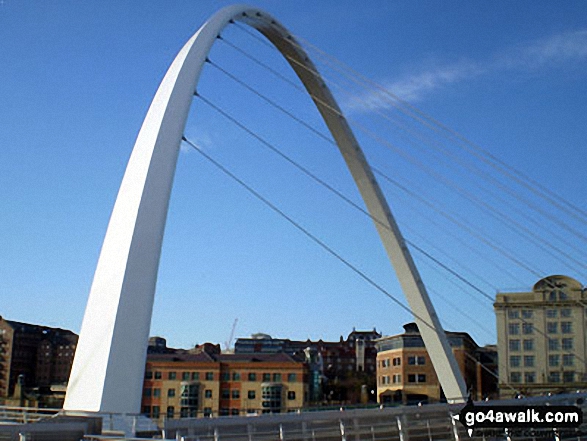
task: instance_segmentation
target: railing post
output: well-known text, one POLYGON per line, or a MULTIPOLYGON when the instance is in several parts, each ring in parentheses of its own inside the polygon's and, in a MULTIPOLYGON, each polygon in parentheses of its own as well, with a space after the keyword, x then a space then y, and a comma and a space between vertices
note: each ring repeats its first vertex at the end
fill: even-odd
POLYGON ((459 441, 458 427, 457 426, 455 418, 453 416, 452 412, 449 412, 449 416, 452 426, 453 434, 455 441, 459 441))
POLYGON ((398 426, 399 440, 402 441, 408 441, 408 437, 404 430, 400 416, 397 416, 396 418, 397 428, 398 426))
POLYGON ((345 428, 344 424, 342 420, 339 420, 340 430, 341 437, 341 441, 347 441, 345 432, 345 428))

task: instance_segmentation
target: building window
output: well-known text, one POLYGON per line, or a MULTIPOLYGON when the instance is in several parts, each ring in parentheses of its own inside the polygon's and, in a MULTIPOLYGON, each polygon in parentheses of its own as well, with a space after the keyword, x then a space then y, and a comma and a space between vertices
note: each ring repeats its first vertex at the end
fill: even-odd
POLYGON ((558 314, 557 315, 557 310, 553 309, 548 309, 546 312, 546 317, 549 318, 557 318, 558 314))
POLYGON ((560 341, 557 339, 549 339, 548 344, 549 342, 549 350, 551 351, 555 351, 560 349, 560 341))
POLYGON ((549 381, 553 383, 560 383, 560 372, 551 372, 549 376, 549 381))
POLYGON ((256 397, 256 391, 254 390, 249 390, 248 393, 248 399, 255 399, 256 397))
POLYGON ((240 373, 236 372, 233 372, 232 377, 232 381, 240 381, 241 379, 240 373))
POLYGON ((198 381, 199 379, 199 372, 192 372, 191 377, 192 381, 198 381))
POLYGON ((230 397, 230 390, 228 389, 222 389, 221 392, 221 398, 224 399, 229 399, 230 397))
POLYGON ((515 319, 519 318, 519 310, 514 309, 510 309, 509 311, 508 309, 508 318, 511 319, 515 319))
POLYGON ((563 365, 566 366, 573 366, 574 364, 574 355, 572 354, 564 354, 563 357, 563 365))
POLYGON ((567 372, 564 372, 563 375, 563 382, 567 383, 571 383, 575 381, 574 380, 575 373, 571 371, 567 372))
POLYGON ((157 419, 160 417, 160 406, 153 406, 152 409, 152 418, 157 419))
POLYGON ((516 339, 513 339, 509 340, 509 349, 512 351, 519 351, 520 349, 520 340, 516 339))
POLYGON ((425 357, 423 356, 411 356, 409 357, 408 358, 408 365, 424 365, 425 363, 425 357))
POLYGON ((510 375, 510 382, 513 383, 520 383, 521 381, 521 374, 518 372, 512 372, 510 375))
POLYGON ((266 382, 270 382, 271 380, 271 374, 269 373, 263 373, 263 381, 266 382))
POLYGON ((248 376, 248 380, 251 381, 256 381, 256 373, 249 373, 248 376))
POLYGON ((176 390, 172 388, 170 389, 168 389, 168 393, 167 396, 170 397, 175 397, 175 394, 176 390))
POLYGON ((533 311, 528 309, 524 309, 526 310, 522 310, 522 318, 527 319, 529 319, 533 317, 533 311))
POLYGON ((168 379, 171 380, 175 380, 176 378, 176 372, 169 372, 168 375, 168 379))
POLYGON ((520 365, 520 363, 521 357, 516 355, 517 356, 510 356, 510 367, 519 367, 520 365))
POLYGON ((174 417, 175 412, 174 410, 174 406, 168 406, 166 415, 168 419, 173 419, 174 417))
POLYGON ((146 397, 151 397, 152 391, 150 388, 147 388, 143 390, 143 396, 146 397))
POLYGON ((221 375, 221 381, 227 382, 230 381, 230 373, 228 372, 223 372, 221 375))
POLYGON ((145 415, 150 417, 151 409, 151 407, 149 406, 143 406, 142 413, 145 415))
POLYGON ((533 351, 534 349, 534 343, 533 339, 525 339, 523 342, 523 347, 525 351, 533 351))
POLYGON ((204 417, 211 417, 212 413, 212 409, 209 407, 205 407, 204 410, 204 417))
POLYGON ((534 367, 534 364, 535 360, 534 356, 524 356, 524 366, 527 367, 534 367))
POLYGON ((560 314, 562 318, 568 318, 572 316, 572 310, 569 308, 563 308, 565 309, 561 309, 560 314))
POLYGON ((236 389, 234 389, 231 391, 231 395, 233 399, 239 399, 240 397, 240 390, 236 389))
POLYGON ((161 395, 161 390, 159 388, 155 388, 154 390, 153 388, 153 397, 160 397, 161 395))
POLYGON ((156 371, 154 375, 154 378, 157 379, 161 379, 162 377, 162 373, 160 371, 156 371))
POLYGON ((408 374, 408 383, 425 383, 426 381, 426 375, 424 374, 408 374))
POLYGON ((560 356, 558 355, 549 355, 548 360, 550 368, 551 367, 556 367, 560 365, 560 356))
POLYGON ((396 357, 394 358, 393 359, 393 366, 401 366, 401 357, 396 357))
POLYGON ((231 415, 236 416, 240 415, 239 414, 239 409, 237 408, 232 408, 231 411, 231 415))
POLYGON ((527 383, 535 383, 535 373, 533 372, 526 372, 524 375, 524 382, 527 383))
POLYGON ((295 382, 297 381, 297 377, 295 373, 289 373, 288 376, 288 382, 295 382))
POLYGON ((279 373, 274 373, 273 376, 273 382, 281 382, 282 380, 282 375, 279 373))
POLYGON ((206 372, 205 377, 206 380, 208 381, 212 381, 214 380, 214 376, 213 372, 206 372))
POLYGON ((396 374, 394 375, 393 376, 393 382, 394 384, 398 384, 401 383, 401 374, 396 374))
MULTIPOLYGON (((151 371, 146 371, 145 374, 145 379, 152 379, 153 377, 153 372, 151 371)), ((48 355, 50 354, 45 354, 48 355)))
POLYGON ((528 335, 533 334, 533 324, 531 323, 524 323, 523 322, 522 327, 523 334, 528 335))
POLYGON ((206 389, 205 392, 205 398, 212 398, 212 390, 208 389, 206 389))
POLYGON ((547 333, 550 334, 557 334, 558 332, 558 323, 556 322, 547 322, 547 333))
POLYGON ((561 333, 566 334, 571 334, 572 332, 572 322, 561 322, 561 333))
POLYGON ((182 375, 182 380, 184 381, 188 381, 190 378, 190 372, 183 372, 182 375))
POLYGON ((290 400, 294 400, 296 399, 296 395, 295 391, 288 391, 287 395, 287 399, 290 400))
POLYGON ((565 350, 573 350, 573 338, 563 338, 562 341, 562 349, 565 350))

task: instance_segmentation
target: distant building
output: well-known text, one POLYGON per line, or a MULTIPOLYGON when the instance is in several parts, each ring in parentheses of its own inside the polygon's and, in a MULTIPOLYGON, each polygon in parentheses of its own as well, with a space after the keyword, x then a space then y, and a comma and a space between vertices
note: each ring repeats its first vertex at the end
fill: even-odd
MULTIPOLYGON (((445 400, 438 378, 416 324, 410 323, 404 326, 405 332, 401 334, 378 339, 376 343, 378 351, 377 356, 377 398, 379 403, 400 403, 407 404, 439 402, 445 400)), ((468 390, 474 399, 479 399, 496 391, 496 380, 491 381, 492 376, 484 374, 480 364, 481 358, 491 364, 495 359, 490 348, 480 348, 468 334, 463 332, 446 332, 448 340, 464 378, 468 390), (486 386, 486 390, 479 389, 486 386)))
POLYGON ((154 419, 199 417, 260 414, 265 413, 282 413, 296 411, 304 407, 308 394, 306 363, 284 353, 262 354, 223 354, 202 350, 197 353, 148 354, 144 384, 142 403, 142 412, 154 419))
POLYGON ((578 281, 566 276, 554 275, 539 280, 529 292, 498 293, 494 306, 497 324, 499 362, 500 394, 502 398, 512 397, 520 393, 524 395, 539 395, 587 388, 586 364, 587 300, 587 291, 578 281))
POLYGON ((382 336, 374 329, 370 331, 358 331, 354 329, 345 339, 341 336, 339 341, 331 342, 320 340, 314 341, 309 339, 305 341, 298 341, 286 339, 276 339, 267 334, 255 334, 249 338, 240 338, 235 341, 235 353, 277 353, 281 352, 305 358, 310 368, 310 401, 317 402, 357 403, 366 400, 362 390, 370 391, 375 388, 376 359, 377 353, 374 341, 382 336))
POLYGON ((68 330, 6 320, 0 316, 0 397, 8 398, 13 396, 18 382, 23 391, 27 391, 38 399, 43 395, 51 395, 51 389, 59 389, 58 395, 64 395, 64 388, 69 378, 78 338, 76 334, 68 330))

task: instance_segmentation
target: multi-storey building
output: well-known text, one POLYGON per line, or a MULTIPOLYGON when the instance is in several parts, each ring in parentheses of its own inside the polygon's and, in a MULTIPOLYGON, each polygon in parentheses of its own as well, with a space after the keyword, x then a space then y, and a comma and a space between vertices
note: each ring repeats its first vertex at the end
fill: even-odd
POLYGON ((498 293, 494 306, 497 324, 499 363, 500 393, 501 397, 511 397, 520 393, 524 395, 535 395, 587 388, 586 366, 587 346, 587 291, 578 281, 566 276, 557 275, 544 278, 537 282, 530 292, 498 293))
POLYGON ((377 350, 374 341, 382 336, 375 329, 371 331, 358 331, 354 329, 345 339, 341 336, 339 341, 331 342, 320 340, 315 341, 311 340, 301 341, 273 338, 266 334, 255 334, 250 338, 238 338, 235 344, 235 353, 285 353, 306 359, 310 367, 310 391, 311 401, 357 402, 362 401, 361 390, 372 390, 375 386, 375 379, 377 350))
MULTIPOLYGON (((377 340, 377 395, 379 403, 402 403, 407 404, 437 402, 445 399, 436 373, 416 324, 410 323, 404 326, 405 332, 401 334, 382 338, 377 340)), ((478 346, 468 334, 463 332, 446 332, 448 340, 464 378, 468 389, 474 398, 479 398, 495 391, 495 381, 491 382, 491 375, 484 377, 484 371, 478 365, 482 357, 485 361, 490 358, 491 348, 484 348, 481 354, 478 346), (483 386, 484 380, 488 390, 478 390, 483 386)))
POLYGON ((23 390, 37 389, 37 394, 47 392, 51 386, 58 385, 64 386, 68 381, 78 337, 75 333, 68 330, 6 320, 0 316, 0 397, 9 397, 13 396, 17 382, 21 384, 23 390))
POLYGON ((306 364, 284 353, 266 354, 220 354, 215 352, 209 353, 204 350, 197 353, 148 354, 142 401, 142 412, 155 419, 196 417, 290 412, 300 409, 305 405, 308 393, 306 364))

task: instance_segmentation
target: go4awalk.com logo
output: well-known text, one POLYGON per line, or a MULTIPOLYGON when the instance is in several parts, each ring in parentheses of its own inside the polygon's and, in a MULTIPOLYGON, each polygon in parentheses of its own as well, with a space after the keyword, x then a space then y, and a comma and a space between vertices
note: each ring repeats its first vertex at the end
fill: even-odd
POLYGON ((467 429, 470 437, 475 429, 520 429, 524 430, 535 429, 567 429, 579 427, 583 421, 582 411, 579 407, 571 405, 545 405, 539 406, 525 405, 482 405, 476 406, 470 400, 463 409, 454 418, 461 422, 467 429))

